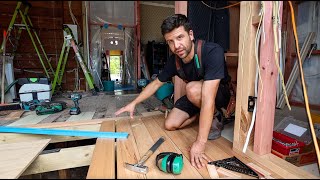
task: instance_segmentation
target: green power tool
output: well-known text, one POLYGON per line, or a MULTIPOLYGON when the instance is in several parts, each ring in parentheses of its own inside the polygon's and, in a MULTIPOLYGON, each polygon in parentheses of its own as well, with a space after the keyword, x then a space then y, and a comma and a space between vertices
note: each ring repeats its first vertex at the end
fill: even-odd
POLYGON ((78 100, 79 100, 83 97, 82 96, 81 94, 74 93, 76 94, 72 94, 71 96, 71 100, 72 99, 75 105, 75 106, 71 108, 69 114, 72 115, 77 115, 81 113, 78 100))
POLYGON ((49 102, 41 102, 40 105, 38 105, 35 109, 37 115, 41 115, 52 114, 62 111, 67 107, 66 103, 62 101, 53 101, 49 102))

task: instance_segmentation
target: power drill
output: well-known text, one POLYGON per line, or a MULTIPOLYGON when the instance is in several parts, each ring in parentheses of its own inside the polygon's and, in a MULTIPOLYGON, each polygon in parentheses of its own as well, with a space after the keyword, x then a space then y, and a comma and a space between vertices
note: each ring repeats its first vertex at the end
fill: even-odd
POLYGON ((73 101, 75 105, 75 107, 71 107, 69 114, 72 115, 77 115, 81 113, 78 100, 82 98, 82 95, 80 94, 73 94, 72 93, 71 98, 73 101))

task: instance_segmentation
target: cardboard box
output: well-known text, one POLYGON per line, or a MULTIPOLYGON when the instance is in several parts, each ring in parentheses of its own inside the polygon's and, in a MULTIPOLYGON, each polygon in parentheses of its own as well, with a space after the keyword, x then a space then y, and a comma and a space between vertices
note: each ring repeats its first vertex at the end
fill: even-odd
POLYGON ((299 166, 297 167, 302 166, 310 164, 317 163, 317 156, 315 151, 299 154, 288 156, 289 155, 284 155, 279 152, 276 151, 272 149, 271 153, 289 162, 294 165, 299 166))

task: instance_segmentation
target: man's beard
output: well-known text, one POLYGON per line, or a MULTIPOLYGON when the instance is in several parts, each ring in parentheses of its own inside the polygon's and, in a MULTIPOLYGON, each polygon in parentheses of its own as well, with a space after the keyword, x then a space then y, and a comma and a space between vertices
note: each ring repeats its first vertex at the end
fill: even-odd
MULTIPOLYGON (((188 48, 183 49, 183 50, 185 53, 181 56, 178 55, 180 59, 184 59, 185 58, 189 55, 191 51, 192 45, 188 48)), ((190 44, 192 44, 192 41, 190 41, 190 44)))

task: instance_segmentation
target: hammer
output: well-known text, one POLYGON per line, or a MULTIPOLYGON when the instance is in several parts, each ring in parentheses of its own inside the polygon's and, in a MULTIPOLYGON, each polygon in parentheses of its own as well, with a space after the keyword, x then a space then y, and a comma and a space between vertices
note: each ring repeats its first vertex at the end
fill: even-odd
POLYGON ((143 156, 138 162, 137 164, 133 164, 125 163, 125 167, 130 170, 136 172, 146 174, 148 171, 148 167, 143 165, 146 160, 151 156, 160 145, 164 142, 165 138, 165 137, 161 136, 158 140, 143 156))

